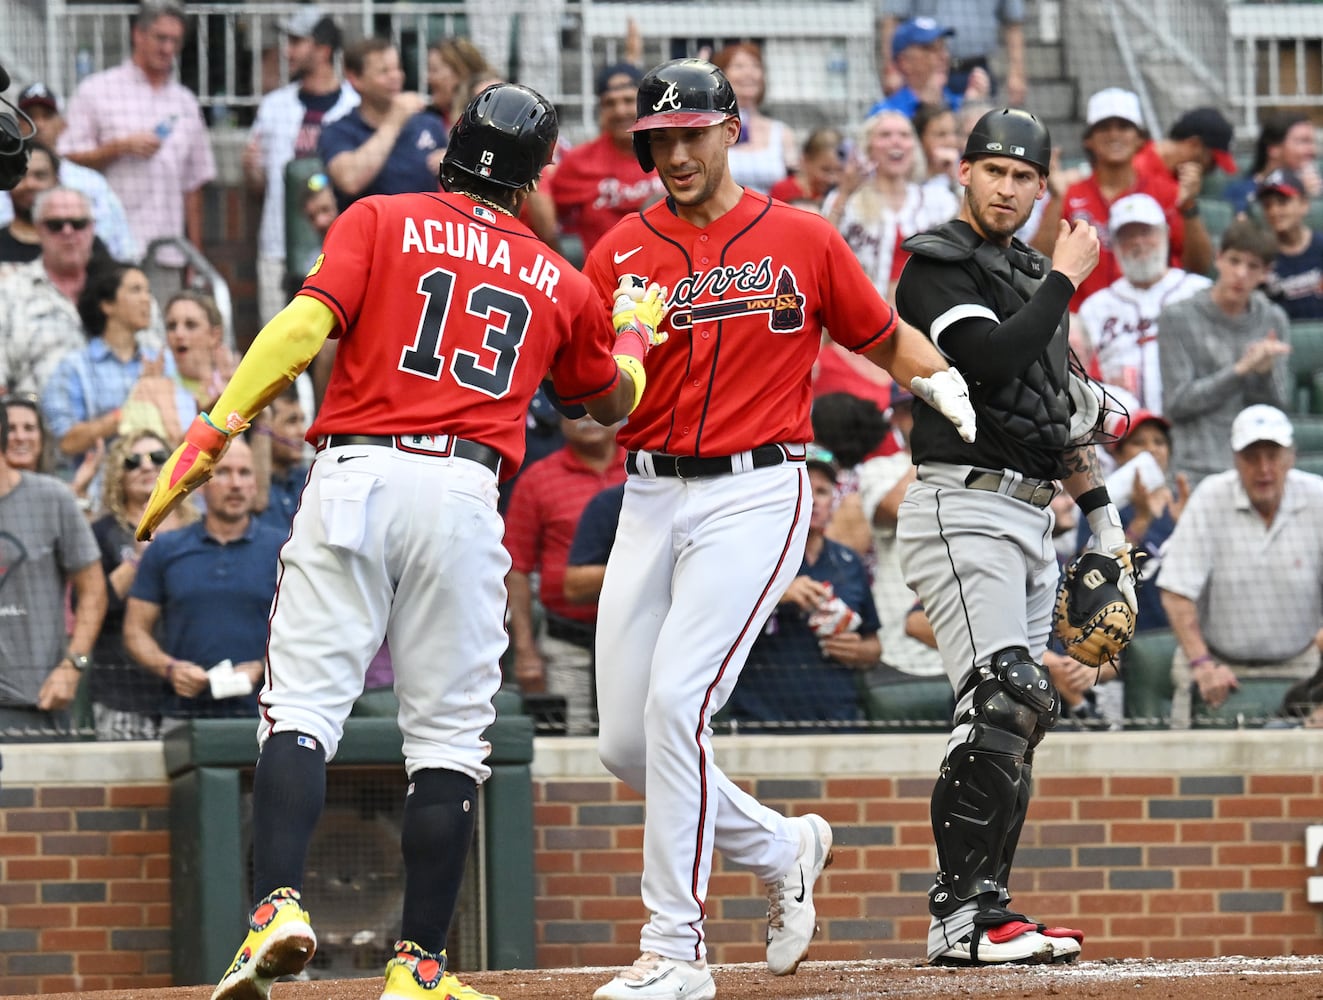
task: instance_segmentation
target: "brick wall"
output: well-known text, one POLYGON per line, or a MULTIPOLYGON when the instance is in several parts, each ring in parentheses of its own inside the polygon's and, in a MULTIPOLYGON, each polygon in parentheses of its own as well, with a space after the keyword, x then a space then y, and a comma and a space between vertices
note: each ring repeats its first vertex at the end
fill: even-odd
MULTIPOLYGON (((1036 766, 1037 792, 1023 836, 1014 884, 1017 906, 1042 919, 1081 926, 1087 933, 1085 958, 1313 954, 1323 951, 1321 909, 1306 901, 1305 827, 1323 822, 1323 740, 1303 732, 1055 734, 1040 747, 1036 766)), ((0 995, 168 985, 170 933, 168 790, 159 748, 149 744, 81 745, 65 747, 4 746, 0 794, 0 995)), ((814 959, 921 958, 927 925, 925 897, 934 865, 927 801, 944 740, 926 735, 721 739, 717 757, 742 786, 787 812, 819 811, 836 827, 836 855, 817 896, 822 929, 814 959)), ((602 771, 588 740, 538 740, 535 776, 538 966, 614 965, 632 960, 645 914, 639 900, 643 803, 602 771)), ((765 899, 753 876, 717 863, 712 879, 708 933, 714 962, 762 961, 765 899)))

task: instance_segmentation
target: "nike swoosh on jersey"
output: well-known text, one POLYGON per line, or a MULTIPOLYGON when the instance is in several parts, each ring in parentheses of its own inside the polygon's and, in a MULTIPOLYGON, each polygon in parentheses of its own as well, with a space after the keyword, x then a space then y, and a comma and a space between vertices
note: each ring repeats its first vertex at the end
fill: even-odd
POLYGON ((356 459, 360 459, 368 456, 364 454, 359 455, 341 455, 337 457, 337 464, 342 464, 347 461, 356 459))
POLYGON ((624 262, 634 255, 641 251, 644 248, 640 245, 626 252, 617 252, 613 254, 613 262, 618 265, 624 262))

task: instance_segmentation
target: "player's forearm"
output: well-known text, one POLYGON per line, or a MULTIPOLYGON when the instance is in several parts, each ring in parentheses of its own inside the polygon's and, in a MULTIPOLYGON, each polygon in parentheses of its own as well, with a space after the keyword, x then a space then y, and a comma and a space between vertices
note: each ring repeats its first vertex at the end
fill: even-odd
POLYGON ((617 386, 606 395, 584 402, 584 407, 593 419, 604 426, 609 426, 626 418, 634 407, 635 391, 635 384, 630 374, 622 370, 617 386))
POLYGON ((599 598, 603 585, 606 568, 604 564, 590 564, 592 565, 567 566, 563 583, 563 592, 567 601, 573 604, 586 604, 594 602, 599 598))
POLYGON ((868 350, 864 356, 878 366, 889 372, 895 381, 907 388, 915 375, 926 377, 950 367, 950 364, 927 338, 915 328, 903 320, 899 320, 895 332, 876 346, 868 350))
POLYGON ((1213 260, 1213 249, 1211 237, 1201 218, 1196 216, 1185 219, 1184 241, 1181 259, 1183 269, 1194 274, 1204 274, 1208 272, 1213 260))
POLYGON ((1077 500, 1086 493, 1097 488, 1105 485, 1105 479, 1095 444, 1085 444, 1066 449, 1063 456, 1068 474, 1062 481, 1063 486, 1071 497, 1077 500))
POLYGON ((335 324, 334 314, 325 305, 307 296, 297 296, 264 327, 247 351, 212 410, 212 421, 218 428, 225 428, 231 414, 238 414, 244 422, 250 421, 293 382, 319 351, 335 324))

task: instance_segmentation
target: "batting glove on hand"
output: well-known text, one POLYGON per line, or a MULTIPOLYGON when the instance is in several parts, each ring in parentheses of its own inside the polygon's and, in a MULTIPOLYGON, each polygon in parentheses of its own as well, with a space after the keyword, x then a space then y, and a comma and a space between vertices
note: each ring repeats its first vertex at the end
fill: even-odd
POLYGON ((668 335, 659 328, 667 312, 668 289, 655 283, 646 283, 645 279, 632 275, 626 275, 621 278, 615 295, 612 319, 618 337, 628 334, 640 338, 643 352, 639 360, 652 348, 668 340, 668 335))
POLYGON ((928 377, 918 376, 913 377, 910 384, 911 391, 929 405, 936 409, 954 425, 961 438, 968 443, 973 443, 976 435, 976 417, 969 398, 968 387, 961 373, 956 368, 947 368, 928 377))
POLYGON ((184 440, 165 464, 160 472, 135 533, 136 540, 147 541, 166 517, 192 492, 212 477, 214 467, 228 447, 230 436, 215 427, 206 414, 199 414, 187 430, 184 440))
POLYGON ((1127 539, 1115 504, 1109 503, 1088 513, 1088 519, 1093 535, 1093 542, 1087 551, 1103 553, 1115 559, 1120 568, 1120 576, 1116 584, 1133 612, 1137 612, 1136 575, 1137 551, 1127 539))

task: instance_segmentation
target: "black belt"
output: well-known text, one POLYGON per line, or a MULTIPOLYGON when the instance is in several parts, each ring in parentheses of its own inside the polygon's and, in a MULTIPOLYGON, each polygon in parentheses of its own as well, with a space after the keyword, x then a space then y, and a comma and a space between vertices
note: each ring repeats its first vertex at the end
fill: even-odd
MULTIPOLYGON (((675 456, 652 453, 651 458, 654 475, 659 477, 692 478, 708 477, 729 474, 738 471, 737 456, 698 457, 692 456, 675 456)), ((764 445, 753 449, 749 454, 752 468, 762 468, 776 466, 788 460, 784 450, 776 445, 764 445)), ((629 474, 639 474, 638 452, 630 451, 627 456, 626 469, 629 474)))
POLYGON ((1010 490, 1002 490, 1003 475, 999 471, 973 469, 964 481, 967 488, 1001 493, 1039 508, 1046 508, 1051 502, 1056 492, 1055 484, 1051 481, 1023 478, 1010 490))
POLYGON ((456 457, 476 462, 498 475, 501 462, 500 454, 488 446, 465 439, 443 434, 433 435, 401 435, 395 436, 348 434, 334 434, 322 438, 317 445, 317 451, 332 447, 354 447, 371 446, 392 448, 405 453, 433 457, 456 457), (428 444, 439 438, 447 439, 443 446, 437 447, 428 444))

